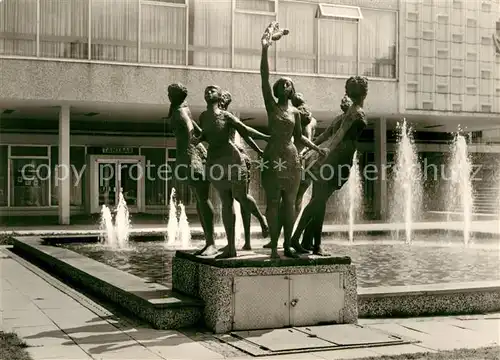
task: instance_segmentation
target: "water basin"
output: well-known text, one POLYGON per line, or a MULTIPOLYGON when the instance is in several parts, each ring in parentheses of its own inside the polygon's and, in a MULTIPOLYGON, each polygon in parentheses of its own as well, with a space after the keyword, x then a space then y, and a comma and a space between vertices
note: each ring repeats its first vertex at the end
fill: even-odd
MULTIPOLYGON (((394 286, 498 280, 500 276, 500 247, 497 239, 481 239, 467 245, 463 245, 463 236, 427 235, 416 235, 413 245, 407 245, 401 240, 393 240, 380 236, 365 236, 357 238, 352 244, 343 239, 325 238, 325 250, 335 255, 346 255, 352 257, 352 263, 356 265, 359 287, 394 286)), ((159 241, 136 241, 131 243, 133 249, 124 251, 114 251, 95 243, 63 243, 56 245, 65 247, 88 257, 156 283, 171 285, 171 260, 175 253, 175 249, 166 249, 163 242, 159 241)), ((258 252, 269 253, 261 247, 268 240, 252 239, 252 245, 258 252)), ((195 246, 202 247, 202 241, 192 241, 195 246)), ((223 246, 225 242, 219 241, 217 246, 223 246)))

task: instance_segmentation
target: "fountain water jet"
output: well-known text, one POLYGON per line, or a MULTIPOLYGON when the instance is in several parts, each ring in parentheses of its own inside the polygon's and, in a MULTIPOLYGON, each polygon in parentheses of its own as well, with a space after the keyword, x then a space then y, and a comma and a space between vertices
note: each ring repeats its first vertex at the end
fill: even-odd
POLYGON ((471 180, 472 165, 468 154, 467 141, 465 137, 460 134, 460 128, 452 142, 451 153, 452 158, 450 163, 451 179, 448 184, 447 201, 448 211, 453 211, 458 207, 462 213, 463 227, 463 232, 464 244, 467 245, 470 240, 471 227, 473 208, 473 190, 471 180))
POLYGON ((306 204, 308 204, 311 199, 312 195, 312 185, 310 185, 307 189, 303 196, 299 213, 297 214, 292 233, 294 233, 298 224, 299 220, 301 217, 306 204))
POLYGON ((128 208, 124 198, 122 189, 120 189, 119 197, 119 201, 115 211, 114 224, 113 223, 113 218, 110 209, 105 205, 102 206, 101 213, 101 223, 100 227, 101 233, 100 237, 101 241, 104 245, 116 250, 123 250, 129 248, 129 239, 131 227, 130 216, 128 208))
POLYGON ((99 238, 100 242, 111 248, 116 248, 116 239, 113 222, 113 219, 111 211, 106 205, 102 205, 101 211, 100 224, 100 234, 99 238))
MULTIPOLYGON (((243 222, 241 214, 241 206, 238 201, 234 201, 233 203, 235 214, 235 243, 239 248, 243 244, 244 240, 244 229, 243 222)), ((237 131, 234 137, 234 143, 241 148, 244 148, 244 144, 240 135, 237 131)))
POLYGON ((191 235, 190 231, 189 224, 185 210, 185 206, 180 201, 179 205, 180 211, 180 216, 179 218, 177 240, 180 245, 182 249, 187 249, 192 247, 191 240, 191 235))
MULTIPOLYGON (((420 213, 422 201, 422 175, 418 158, 418 154, 410 130, 404 118, 402 125, 398 123, 399 132, 394 173, 394 179, 392 195, 391 213, 390 217, 392 222, 404 222, 405 240, 408 245, 412 242, 412 237, 413 223, 415 219, 420 213)), ((399 229, 396 234, 399 235, 399 229)))
POLYGON ((169 217, 168 219, 166 237, 164 245, 166 248, 188 249, 192 248, 191 239, 191 233, 184 204, 179 201, 176 207, 176 192, 175 188, 172 188, 169 203, 169 217), (179 211, 179 218, 178 215, 178 209, 179 211))
POLYGON ((348 180, 349 200, 349 212, 348 216, 349 220, 349 240, 352 244, 354 236, 354 226, 357 215, 359 215, 361 209, 362 193, 362 188, 361 177, 359 171, 359 167, 358 154, 356 150, 353 156, 353 163, 351 168, 350 175, 348 180))
POLYGON ((177 218, 177 213, 175 199, 175 188, 172 188, 169 201, 169 213, 167 226, 166 239, 166 246, 170 246, 174 245, 176 238, 179 226, 177 218))
POLYGON ((343 222, 347 221, 348 225, 348 238, 350 242, 353 242, 354 236, 354 226, 357 219, 362 211, 362 180, 360 174, 358 155, 356 150, 353 156, 353 162, 351 167, 348 181, 346 182, 338 192, 336 201, 340 203, 337 208, 342 210, 338 218, 343 222))

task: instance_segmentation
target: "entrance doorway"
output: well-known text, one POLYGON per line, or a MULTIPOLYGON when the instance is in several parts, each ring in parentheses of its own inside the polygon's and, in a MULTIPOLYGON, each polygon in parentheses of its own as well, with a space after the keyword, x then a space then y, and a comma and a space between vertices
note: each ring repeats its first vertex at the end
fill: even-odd
POLYGON ((144 196, 144 170, 143 168, 144 160, 142 156, 127 156, 122 158, 102 156, 91 156, 90 163, 92 177, 90 193, 91 199, 91 213, 99 213, 103 204, 112 209, 118 204, 120 190, 122 191, 124 198, 131 213, 143 212, 144 196))

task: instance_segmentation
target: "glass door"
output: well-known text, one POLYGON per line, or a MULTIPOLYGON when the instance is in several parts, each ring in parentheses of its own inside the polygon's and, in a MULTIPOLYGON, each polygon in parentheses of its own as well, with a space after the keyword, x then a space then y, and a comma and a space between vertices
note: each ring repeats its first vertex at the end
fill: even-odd
POLYGON ((100 213, 102 205, 106 205, 113 210, 118 203, 120 190, 121 190, 130 212, 142 212, 144 203, 144 180, 143 157, 106 157, 94 156, 90 159, 93 175, 93 179, 90 190, 91 196, 91 213, 100 213))
POLYGON ((98 199, 98 205, 100 209, 104 205, 110 208, 114 208, 117 203, 118 197, 118 190, 119 188, 117 172, 116 172, 118 161, 109 161, 103 162, 99 161, 98 164, 98 199))
POLYGON ((138 206, 139 188, 139 178, 142 174, 140 167, 140 160, 130 159, 132 160, 121 160, 117 162, 117 173, 119 174, 118 183, 118 189, 122 189, 121 190, 128 207, 132 211, 137 211, 138 206))

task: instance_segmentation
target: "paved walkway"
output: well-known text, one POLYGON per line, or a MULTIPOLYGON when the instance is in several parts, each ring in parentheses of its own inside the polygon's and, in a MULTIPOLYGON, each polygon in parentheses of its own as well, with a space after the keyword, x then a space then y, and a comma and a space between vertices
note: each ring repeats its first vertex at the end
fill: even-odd
MULTIPOLYGON (((3 248, 0 252, 1 288, 0 308, 2 317, 1 331, 15 331, 30 346, 28 350, 34 360, 88 360, 109 359, 158 360, 162 359, 175 360, 193 359, 214 360, 220 359, 247 360, 251 357, 213 339, 209 334, 154 330, 122 316, 116 316, 106 309, 3 248)), ((372 356, 445 350, 468 347, 473 348, 499 345, 500 314, 492 314, 485 316, 449 317, 436 318, 360 320, 360 324, 419 340, 418 344, 317 352, 261 358, 268 360, 308 360, 351 359, 372 356)))

